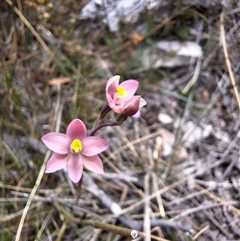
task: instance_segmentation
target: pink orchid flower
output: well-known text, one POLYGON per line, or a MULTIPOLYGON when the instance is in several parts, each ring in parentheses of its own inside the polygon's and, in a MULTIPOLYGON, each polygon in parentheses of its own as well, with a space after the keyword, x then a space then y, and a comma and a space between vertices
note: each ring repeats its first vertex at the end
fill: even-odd
POLYGON ((96 173, 100 174, 104 173, 102 161, 98 156, 98 154, 104 151, 109 147, 106 141, 98 137, 94 136, 87 136, 87 132, 85 124, 79 119, 75 119, 68 125, 67 129, 66 134, 54 132, 49 133, 43 136, 42 139, 43 143, 51 150, 54 152, 48 161, 46 168, 46 173, 51 173, 62 169, 67 166, 68 170, 68 174, 71 180, 76 184, 81 179, 83 170, 83 166, 88 169, 96 173))
POLYGON ((109 107, 115 112, 120 114, 120 113, 124 114, 128 116, 139 117, 140 115, 140 108, 146 104, 146 101, 140 96, 134 96, 135 92, 136 92, 139 85, 138 81, 130 79, 130 80, 123 81, 123 82, 119 84, 120 76, 117 75, 112 77, 107 81, 106 88, 106 96, 108 103, 109 107))

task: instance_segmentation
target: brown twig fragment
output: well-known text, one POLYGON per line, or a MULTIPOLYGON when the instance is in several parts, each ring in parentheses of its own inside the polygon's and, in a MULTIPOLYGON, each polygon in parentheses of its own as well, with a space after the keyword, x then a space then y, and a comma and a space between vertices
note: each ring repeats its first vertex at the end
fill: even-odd
MULTIPOLYGON (((101 222, 95 221, 91 221, 87 220, 89 221, 82 221, 82 224, 86 225, 90 225, 96 228, 99 228, 103 230, 117 234, 135 239, 139 236, 146 237, 146 234, 143 232, 142 232, 135 230, 125 228, 101 222)), ((169 241, 169 240, 155 236, 150 234, 151 240, 164 241, 169 241)))

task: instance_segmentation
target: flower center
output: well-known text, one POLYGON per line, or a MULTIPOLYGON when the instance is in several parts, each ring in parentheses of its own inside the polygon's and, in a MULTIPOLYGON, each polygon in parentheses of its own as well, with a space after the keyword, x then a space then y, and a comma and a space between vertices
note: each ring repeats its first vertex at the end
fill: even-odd
POLYGON ((126 89, 122 86, 118 86, 116 89, 117 93, 119 97, 124 97, 128 94, 127 93, 126 89))
POLYGON ((81 151, 82 149, 82 142, 78 139, 74 139, 72 142, 70 147, 73 152, 77 153, 81 151))

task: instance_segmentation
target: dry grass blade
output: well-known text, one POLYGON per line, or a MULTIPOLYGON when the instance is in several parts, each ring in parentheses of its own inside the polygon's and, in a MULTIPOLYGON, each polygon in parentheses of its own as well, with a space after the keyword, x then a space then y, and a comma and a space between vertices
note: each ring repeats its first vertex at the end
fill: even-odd
MULTIPOLYGON (((43 176, 45 172, 46 164, 51 154, 51 152, 49 149, 46 153, 44 160, 40 169, 39 174, 30 195, 25 207, 19 223, 16 235, 15 241, 19 241, 20 240, 23 227, 24 223, 26 217, 31 204, 34 196, 35 196, 36 193, 42 180, 43 176)), ((58 96, 58 100, 56 106, 55 112, 56 120, 56 125, 55 130, 59 132, 62 115, 63 106, 61 103, 60 88, 60 84, 58 87, 59 92, 58 96)))
MULTIPOLYGON (((44 50, 48 53, 51 58, 54 58, 54 54, 52 52, 43 40, 38 33, 32 26, 29 22, 24 16, 21 12, 17 7, 13 7, 13 8, 16 13, 20 18, 22 21, 30 30, 37 39, 42 46, 44 50)), ((13 4, 14 3, 10 0, 5 0, 11 7, 13 4)))
POLYGON ((197 234, 194 235, 193 240, 198 240, 196 239, 210 227, 208 225, 206 226, 200 230, 197 234))
MULTIPOLYGON (((146 241, 150 241, 150 226, 151 228, 150 219, 150 211, 151 213, 150 205, 150 201, 148 200, 147 199, 144 205, 144 231, 146 235, 144 240, 146 241)), ((150 181, 150 177, 148 173, 147 173, 144 178, 144 187, 145 193, 144 191, 145 196, 149 196, 150 192, 150 187, 149 183, 150 181)))
POLYGON ((227 67, 230 79, 232 84, 232 89, 233 87, 234 93, 238 104, 239 110, 240 108, 240 98, 237 87, 234 75, 232 69, 230 60, 227 47, 225 32, 224 25, 224 21, 225 11, 223 10, 220 16, 220 30, 221 36, 220 34, 223 50, 227 67))
POLYGON ((35 195, 38 188, 41 182, 43 176, 45 172, 45 167, 46 163, 48 160, 50 156, 51 152, 52 151, 48 150, 45 156, 41 169, 40 169, 38 177, 34 186, 29 197, 29 198, 23 211, 23 213, 21 217, 20 222, 18 226, 17 232, 16 234, 15 241, 19 241, 21 237, 22 230, 24 223, 26 217, 33 199, 34 195, 35 195))
POLYGON ((200 191, 201 191, 209 197, 214 200, 220 203, 224 206, 231 210, 237 214, 240 215, 240 209, 237 208, 230 204, 226 201, 225 201, 219 197, 210 192, 199 185, 197 184, 195 184, 195 187, 200 191))

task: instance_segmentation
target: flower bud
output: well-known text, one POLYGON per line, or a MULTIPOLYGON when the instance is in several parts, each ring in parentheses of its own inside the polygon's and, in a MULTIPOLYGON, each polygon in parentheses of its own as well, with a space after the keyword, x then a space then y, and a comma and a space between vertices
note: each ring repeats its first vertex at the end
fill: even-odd
POLYGON ((140 107, 140 101, 141 97, 139 96, 133 96, 132 98, 127 101, 124 105, 124 106, 122 110, 122 114, 126 116, 131 116, 135 115, 138 111, 140 107))

